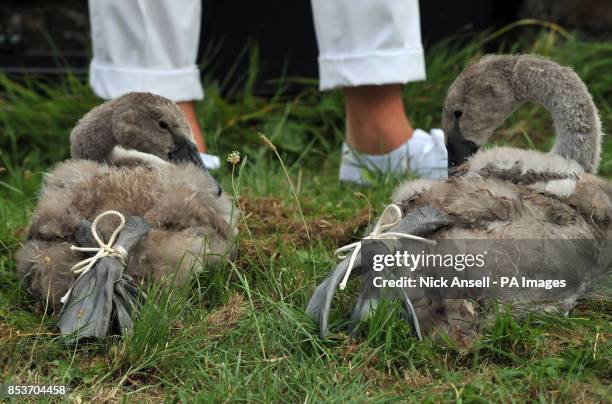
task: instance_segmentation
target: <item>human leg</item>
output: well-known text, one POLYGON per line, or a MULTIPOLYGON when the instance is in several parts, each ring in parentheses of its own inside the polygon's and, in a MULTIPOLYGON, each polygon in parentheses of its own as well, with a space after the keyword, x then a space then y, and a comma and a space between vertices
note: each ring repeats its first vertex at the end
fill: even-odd
POLYGON ((425 79, 425 68, 423 50, 421 45, 418 0, 312 0, 313 11, 319 50, 320 89, 325 90, 340 87, 344 88, 346 107, 346 142, 343 146, 343 158, 340 175, 342 181, 365 183, 362 166, 384 172, 393 171, 413 170, 423 176, 439 178, 446 174, 446 151, 443 145, 443 135, 439 130, 430 135, 421 130, 414 131, 405 112, 399 84, 425 79))

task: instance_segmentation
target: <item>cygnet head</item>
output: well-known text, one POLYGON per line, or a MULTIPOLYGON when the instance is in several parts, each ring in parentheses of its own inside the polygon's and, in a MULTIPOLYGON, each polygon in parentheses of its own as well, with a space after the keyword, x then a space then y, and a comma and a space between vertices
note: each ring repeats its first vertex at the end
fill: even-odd
POLYGON ((443 117, 443 126, 446 138, 450 168, 462 163, 488 141, 495 130, 510 116, 517 106, 517 101, 514 96, 509 75, 506 68, 507 60, 497 58, 485 57, 462 72, 449 88, 444 104, 443 117))
POLYGON ((107 102, 91 110, 76 125, 70 136, 72 157, 91 160, 111 162, 112 153, 116 146, 156 156, 165 161, 177 162, 188 161, 204 167, 203 163, 195 145, 190 127, 184 115, 175 103, 163 97, 147 93, 129 93, 116 99, 107 102))
MULTIPOLYGON (((175 103, 163 97, 148 93, 138 93, 134 92, 122 96, 94 108, 81 118, 70 135, 72 158, 83 159, 112 163, 119 163, 126 160, 140 162, 144 164, 162 165, 166 162, 196 164, 208 173, 203 161, 196 147, 190 127, 183 113, 175 103)), ((211 181, 217 184, 217 194, 221 196, 221 188, 211 175, 211 181)))
POLYGON ((461 73, 449 88, 443 111, 443 125, 446 136, 450 169, 462 163, 484 145, 499 126, 522 104, 529 101, 541 104, 550 112, 555 129, 556 141, 551 153, 573 160, 582 166, 586 172, 596 173, 600 158, 602 132, 598 111, 585 84, 573 70, 548 59, 535 55, 490 55, 484 57, 461 73))

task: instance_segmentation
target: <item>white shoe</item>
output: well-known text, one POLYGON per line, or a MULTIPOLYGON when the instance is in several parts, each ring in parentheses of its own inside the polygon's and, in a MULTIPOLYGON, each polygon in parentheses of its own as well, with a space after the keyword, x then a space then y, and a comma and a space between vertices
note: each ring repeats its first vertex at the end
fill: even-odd
POLYGON ((448 176, 448 154, 445 144, 444 133, 441 129, 435 128, 428 133, 420 129, 414 130, 411 138, 407 143, 409 151, 407 157, 410 170, 414 171, 421 177, 431 179, 446 179, 448 176))
POLYGON ((370 185, 375 178, 377 174, 383 174, 392 173, 397 175, 409 172, 413 172, 423 178, 436 179, 446 179, 448 174, 448 161, 447 152, 444 141, 444 135, 442 129, 433 129, 428 133, 420 129, 415 129, 411 138, 405 143, 389 153, 382 155, 370 155, 354 151, 344 142, 342 148, 342 158, 340 168, 340 181, 356 183, 362 185, 370 185))
POLYGON ((204 163, 204 164, 208 170, 216 170, 220 168, 220 159, 218 156, 205 153, 200 153, 200 155, 204 163))

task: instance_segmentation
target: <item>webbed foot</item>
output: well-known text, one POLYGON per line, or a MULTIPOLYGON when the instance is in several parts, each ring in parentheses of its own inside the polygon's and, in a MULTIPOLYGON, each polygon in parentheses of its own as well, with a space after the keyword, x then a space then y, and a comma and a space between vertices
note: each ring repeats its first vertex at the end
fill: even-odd
MULTIPOLYGON (((306 309, 307 313, 314 317, 319 327, 320 336, 324 338, 328 332, 329 313, 333 297, 349 265, 349 257, 338 264, 335 268, 315 290, 306 309)), ((388 232, 397 232, 426 237, 451 223, 450 219, 439 210, 428 205, 409 212, 398 224, 391 228, 388 232)), ((353 309, 349 331, 353 332, 357 323, 367 317, 371 309, 376 306, 381 297, 381 291, 373 285, 371 268, 362 267, 361 254, 358 254, 350 276, 363 275, 363 286, 356 304, 353 309)), ((421 334, 415 309, 405 290, 395 291, 394 298, 401 299, 406 320, 412 325, 416 335, 421 339, 421 334)))

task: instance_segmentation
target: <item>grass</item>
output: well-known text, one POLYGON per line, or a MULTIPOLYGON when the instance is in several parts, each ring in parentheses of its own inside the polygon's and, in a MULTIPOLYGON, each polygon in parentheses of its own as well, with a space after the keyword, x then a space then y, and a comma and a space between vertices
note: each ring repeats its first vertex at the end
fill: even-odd
MULTIPOLYGON (((0 379, 7 383, 69 384, 71 400, 180 401, 289 401, 293 402, 386 400, 486 402, 491 401, 564 401, 585 402, 610 400, 612 375, 612 308, 609 282, 600 294, 583 301, 567 318, 536 313, 518 320, 502 310, 483 329, 473 348, 463 350, 444 340, 417 342, 400 320, 394 305, 384 306, 365 325, 368 332, 354 340, 344 334, 343 314, 348 314, 354 294, 342 292, 335 298, 330 337, 322 341, 304 309, 315 286, 334 265, 333 250, 362 236, 371 210, 376 214, 387 203, 398 178, 382 178, 375 188, 361 189, 337 184, 339 144, 343 133, 343 106, 339 92, 319 93, 314 82, 302 80, 307 87, 295 97, 283 94, 283 82, 272 99, 261 99, 251 92, 258 73, 255 51, 247 76, 229 76, 225 83, 206 83, 206 99, 197 107, 212 150, 223 156, 235 149, 248 158, 233 172, 229 165, 216 174, 230 194, 234 184, 244 216, 236 263, 205 269, 192 283, 179 290, 153 290, 133 333, 125 339, 113 339, 67 348, 53 327, 54 323, 20 286, 14 271, 14 257, 35 204, 43 172, 68 155, 68 133, 78 118, 98 102, 81 78, 68 77, 49 84, 33 78, 21 83, 0 75, 0 379), (265 133, 278 149, 295 190, 290 185, 276 155, 258 139, 257 132, 265 133), (312 234, 310 242, 303 220, 312 234)), ((552 29, 500 47, 502 52, 536 52, 573 66, 592 91, 605 128, 612 128, 612 42, 586 42, 576 35, 564 36, 552 29)), ((405 87, 408 112, 416 127, 438 127, 445 89, 468 62, 481 56, 486 36, 477 36, 461 42, 447 40, 427 53, 428 80, 405 87)), ((526 104, 498 132, 496 142, 545 149, 552 145, 552 123, 543 108, 526 104)), ((601 175, 612 176, 612 143, 606 138, 601 168, 601 175)))

